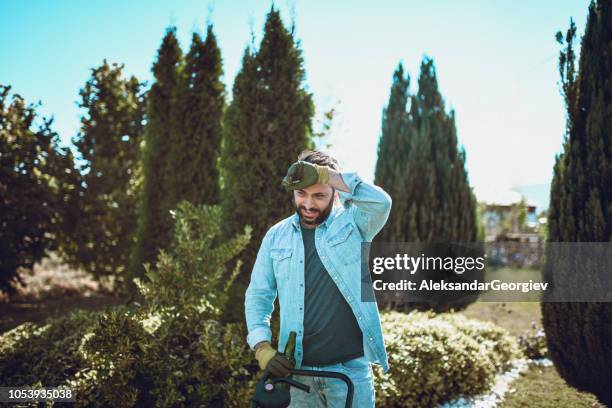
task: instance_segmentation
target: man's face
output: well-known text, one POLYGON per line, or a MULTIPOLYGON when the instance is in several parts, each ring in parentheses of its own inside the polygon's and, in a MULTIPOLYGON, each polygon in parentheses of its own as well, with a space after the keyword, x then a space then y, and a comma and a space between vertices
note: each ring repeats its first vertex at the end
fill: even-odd
POLYGON ((296 211, 300 217, 300 221, 307 226, 313 227, 325 221, 331 212, 337 194, 333 188, 326 184, 318 183, 303 189, 293 191, 294 199, 294 203, 296 207, 296 211))

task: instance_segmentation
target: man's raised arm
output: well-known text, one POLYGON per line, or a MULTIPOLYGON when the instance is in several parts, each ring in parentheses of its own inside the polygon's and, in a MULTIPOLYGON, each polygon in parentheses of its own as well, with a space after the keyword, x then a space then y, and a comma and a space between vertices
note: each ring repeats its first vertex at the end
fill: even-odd
POLYGON ((391 197, 380 187, 364 182, 356 172, 341 173, 329 168, 329 184, 338 190, 341 202, 344 206, 349 199, 352 204, 355 221, 365 241, 369 242, 375 237, 385 224, 389 216, 392 203, 391 197))

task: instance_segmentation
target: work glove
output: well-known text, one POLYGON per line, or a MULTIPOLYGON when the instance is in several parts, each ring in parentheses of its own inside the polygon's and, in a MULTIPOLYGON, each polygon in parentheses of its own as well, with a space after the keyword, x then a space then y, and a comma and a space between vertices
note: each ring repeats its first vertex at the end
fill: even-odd
POLYGON ((319 165, 304 161, 299 160, 292 164, 288 169, 287 175, 283 178, 282 185, 288 190, 295 190, 302 189, 318 183, 326 184, 329 180, 329 167, 319 165))
POLYGON ((289 375, 289 369, 294 368, 294 364, 283 355, 275 350, 269 343, 265 343, 256 350, 255 355, 261 369, 264 370, 268 370, 273 376, 282 377, 289 375))

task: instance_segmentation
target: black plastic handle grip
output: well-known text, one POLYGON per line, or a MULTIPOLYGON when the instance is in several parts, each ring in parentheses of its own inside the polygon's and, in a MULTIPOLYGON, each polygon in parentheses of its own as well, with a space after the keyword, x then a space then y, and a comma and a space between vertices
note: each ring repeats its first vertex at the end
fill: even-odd
POLYGON ((272 384, 280 382, 285 383, 300 389, 308 393, 310 392, 310 386, 306 385, 295 380, 287 377, 278 377, 268 381, 270 382, 268 383, 272 383, 272 384))

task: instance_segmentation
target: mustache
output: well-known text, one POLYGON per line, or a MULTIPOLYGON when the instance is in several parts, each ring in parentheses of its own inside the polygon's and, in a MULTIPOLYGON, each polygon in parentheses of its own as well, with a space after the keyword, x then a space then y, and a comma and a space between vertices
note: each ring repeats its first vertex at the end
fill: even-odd
POLYGON ((305 211, 314 212, 319 212, 319 210, 315 209, 306 209, 305 207, 301 207, 299 208, 305 211))

